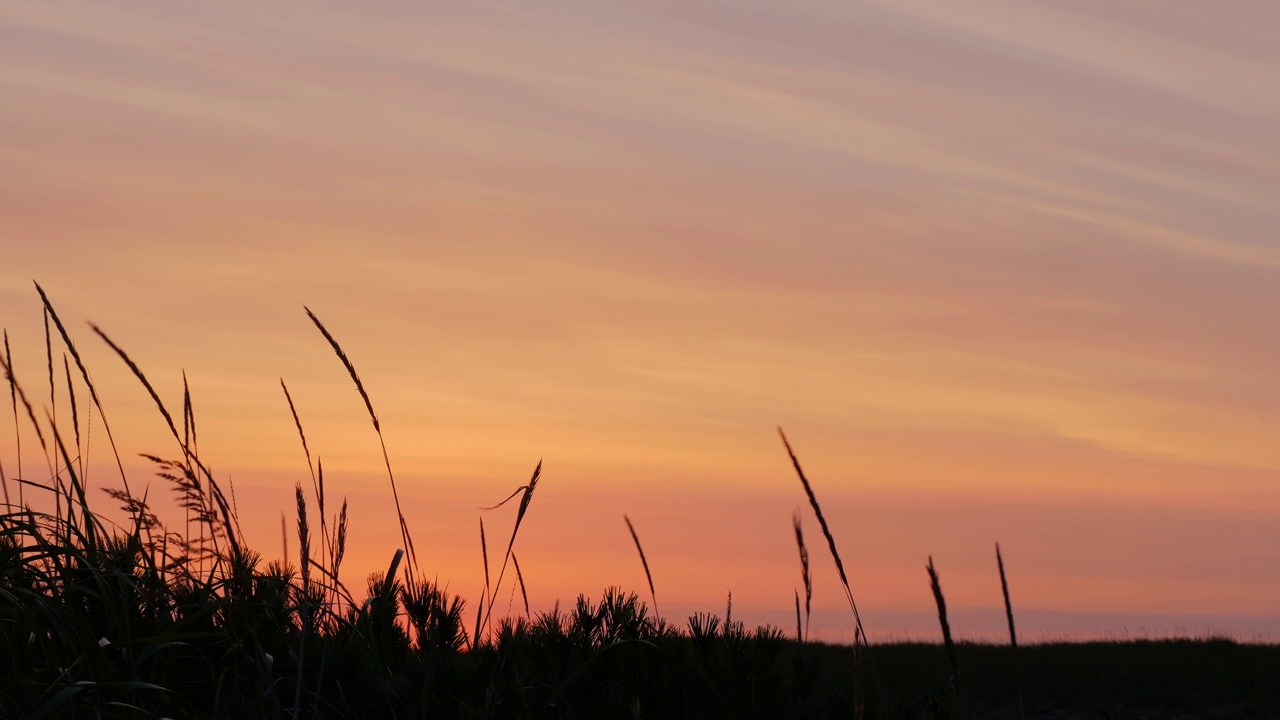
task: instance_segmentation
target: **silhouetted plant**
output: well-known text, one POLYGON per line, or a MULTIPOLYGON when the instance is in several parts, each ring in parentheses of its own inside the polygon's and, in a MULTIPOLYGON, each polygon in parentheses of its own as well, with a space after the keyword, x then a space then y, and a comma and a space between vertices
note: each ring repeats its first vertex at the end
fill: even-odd
MULTIPOLYGON (((121 474, 122 488, 101 488, 123 524, 115 525, 99 514, 81 468, 95 414, 105 427, 97 391, 67 330, 40 288, 47 319, 44 369, 53 385, 55 327, 67 351, 62 367, 70 411, 40 413, 16 376, 8 343, 0 360, 8 382, 18 443, 33 434, 46 457, 47 476, 0 475, 6 501, 0 512, 0 717, 347 718, 394 717, 477 717, 811 718, 860 716, 862 685, 859 667, 866 654, 785 639, 776 627, 748 630, 728 597, 724 616, 696 612, 681 626, 658 617, 651 573, 633 525, 627 523, 644 569, 653 606, 621 588, 609 587, 596 600, 580 594, 571 608, 532 613, 514 545, 541 474, 541 467, 507 499, 521 498, 502 565, 513 564, 524 606, 524 616, 491 618, 503 573, 474 606, 476 624, 489 617, 493 632, 468 634, 467 603, 419 572, 404 516, 397 511, 404 541, 385 571, 368 577, 362 600, 340 578, 347 537, 348 502, 335 514, 326 509, 324 465, 308 446, 293 398, 283 386, 313 483, 313 504, 300 483, 295 489, 298 553, 283 560, 265 560, 243 542, 232 485, 223 486, 200 456, 192 391, 184 375, 181 416, 172 415, 138 365, 99 328, 93 329, 127 365, 161 413, 178 447, 176 456, 146 454, 165 485, 134 493, 121 474), (169 525, 152 506, 171 494, 183 517, 169 525), (76 396, 72 360, 84 384, 76 396)), ((927 666, 918 679, 873 698, 877 718, 953 717, 960 711, 953 695, 929 682, 927 666)), ((1257 648, 1259 656, 1245 665, 1219 662, 1198 672, 1270 688, 1256 673, 1275 666, 1275 649, 1257 648)), ((787 447, 832 552, 855 620, 856 645, 866 644, 843 567, 812 488, 787 447)), ((805 598, 795 591, 797 637, 807 639, 811 585, 807 549, 796 521, 805 598)), ((983 649, 951 642, 938 578, 929 564, 950 657, 965 656, 967 679, 983 649)), ((1133 662, 1082 674, 1090 684, 1179 651, 1176 646, 1159 646, 1133 662)), ((311 316, 353 377, 381 439, 380 426, 354 367, 316 318, 311 316)), ((998 556, 1012 643, 1016 643, 1002 557, 998 556)), ((1204 643, 1203 652, 1240 652, 1240 647, 1204 643)), ((984 687, 966 679, 966 707, 984 687)), ((911 655, 897 670, 909 678, 919 664, 911 655)), ((989 664, 1007 674, 1007 649, 989 664)), ((1165 676, 1183 672, 1177 664, 1164 666, 1165 676)), ((1009 716, 1014 706, 1007 704, 991 717, 1009 716)), ((1068 665, 1051 666, 1056 683, 1068 665)), ((1193 684, 1184 673, 1174 687, 1193 684)))

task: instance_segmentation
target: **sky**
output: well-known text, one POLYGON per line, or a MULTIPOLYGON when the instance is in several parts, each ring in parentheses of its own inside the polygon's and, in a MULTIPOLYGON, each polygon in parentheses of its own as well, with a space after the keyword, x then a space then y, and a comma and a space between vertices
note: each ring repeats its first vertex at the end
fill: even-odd
MULTIPOLYGON (((50 402, 38 281, 45 288, 90 366, 132 481, 164 487, 137 453, 178 454, 146 392, 85 323, 94 321, 138 363, 171 407, 181 407, 182 372, 190 381, 202 458, 231 485, 248 542, 272 559, 282 554, 281 516, 292 528, 294 484, 311 478, 279 381, 288 382, 312 452, 324 461, 329 513, 344 495, 352 503, 345 581, 385 568, 400 541, 378 438, 347 374, 302 309, 311 308, 350 354, 374 404, 422 568, 474 603, 483 584, 478 517, 496 557, 511 530, 513 507, 485 512, 543 465, 543 476, 515 546, 532 605, 543 610, 612 585, 648 590, 622 515, 631 517, 645 549, 663 615, 722 610, 731 591, 735 617, 794 628, 793 592, 802 586, 791 515, 801 511, 815 569, 814 628, 823 638, 850 638, 849 613, 819 529, 775 430, 784 427, 823 505, 871 637, 934 637, 925 562, 932 555, 962 638, 998 632, 1001 601, 992 545, 1003 547, 1013 601, 1028 639, 1182 632, 1280 640, 1280 82, 1275 2, 928 0, 409 2, 1 2, 0 10, 0 322, 9 332, 17 376, 37 405, 67 415, 66 382, 50 402)), ((0 459, 8 476, 49 473, 25 420, 19 455, 12 420, 0 412, 0 459)), ((109 449, 91 425, 84 456, 95 488, 120 484, 109 449)))

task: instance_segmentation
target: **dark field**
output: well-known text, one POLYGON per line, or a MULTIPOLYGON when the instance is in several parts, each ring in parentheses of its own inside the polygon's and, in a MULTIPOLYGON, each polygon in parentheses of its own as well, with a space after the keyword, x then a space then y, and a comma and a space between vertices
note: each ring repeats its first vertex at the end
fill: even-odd
MULTIPOLYGON (((1280 718, 1280 645, 1241 645, 1227 640, 1174 640, 1048 644, 1019 647, 1022 677, 1021 693, 1028 718, 1280 718)), ((954 706, 941 700, 950 699, 945 653, 939 645, 899 644, 872 647, 884 687, 888 717, 946 717, 954 706)), ((958 644, 956 650, 960 671, 961 717, 988 718, 1019 718, 1019 690, 1008 646, 958 644)), ((823 656, 837 662, 846 649, 827 648, 823 656)))
POLYGON ((199 591, 165 617, 107 617, 66 596, 61 603, 38 601, 12 585, 15 567, 8 565, 0 606, 5 652, 0 658, 0 717, 367 718, 689 718, 1275 718, 1280 717, 1280 647, 1208 640, 1040 645, 1020 648, 1022 679, 1017 683, 1011 650, 1004 646, 960 644, 955 648, 960 674, 959 697, 952 689, 946 651, 941 644, 890 644, 863 648, 860 672, 852 647, 797 643, 766 629, 751 631, 712 615, 696 615, 680 628, 652 621, 636 596, 609 590, 598 603, 580 600, 573 610, 502 622, 475 643, 453 614, 415 611, 394 621, 408 595, 399 583, 374 588, 373 600, 308 632, 304 648, 300 609, 282 594, 270 573, 256 580, 250 594, 234 601, 210 599, 199 591), (113 642, 100 647, 95 629, 106 625, 113 642))

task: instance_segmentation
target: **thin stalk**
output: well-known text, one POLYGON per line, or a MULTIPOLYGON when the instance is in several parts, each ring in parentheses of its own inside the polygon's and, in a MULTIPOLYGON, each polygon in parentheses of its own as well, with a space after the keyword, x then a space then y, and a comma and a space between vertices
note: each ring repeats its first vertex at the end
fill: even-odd
POLYGON ((300 549, 300 559, 302 590, 300 603, 302 634, 299 643, 297 674, 295 689, 293 718, 299 718, 304 680, 304 666, 306 655, 306 641, 311 629, 310 625, 311 615, 309 606, 310 596, 310 534, 308 524, 306 504, 302 488, 299 483, 295 488, 298 517, 298 530, 300 549))
MULTIPOLYGON (((15 436, 17 471, 17 479, 23 479, 21 432, 18 411, 17 386, 12 369, 12 359, 8 334, 6 328, 3 333, 5 357, 4 357, 6 377, 10 387, 15 436)), ((19 506, 25 506, 23 483, 19 482, 18 486, 19 506)))
MULTIPOLYGON (((884 697, 876 666, 872 657, 863 624, 845 572, 844 566, 837 549, 836 543, 812 487, 786 437, 780 426, 778 432, 795 470, 801 482, 828 545, 829 550, 837 569, 846 598, 855 618, 855 663, 859 662, 857 655, 860 648, 865 648, 869 665, 880 697, 884 697)), ((860 686, 857 691, 861 692, 860 686)))
POLYGON ((948 619, 945 601, 940 584, 940 580, 930 555, 926 567, 930 581, 931 588, 937 608, 938 617, 948 658, 951 674, 950 682, 953 693, 958 701, 960 693, 960 683, 954 643, 948 619))
POLYGON ((796 638, 798 642, 804 642, 805 638, 803 629, 801 607, 798 589, 793 589, 795 596, 795 609, 797 633, 796 638))
POLYGON ((60 335, 66 348, 70 353, 89 391, 93 406, 97 408, 115 458, 116 462, 126 494, 132 495, 119 453, 103 407, 89 373, 76 347, 42 287, 38 283, 34 283, 43 303, 60 335))
MULTIPOLYGON (((172 416, 152 385, 135 362, 96 325, 90 322, 91 328, 122 360, 150 395, 183 453, 184 465, 188 463, 203 476, 210 489, 213 505, 207 509, 216 516, 220 516, 223 522, 224 533, 229 543, 234 567, 239 567, 244 557, 243 547, 240 540, 241 532, 238 524, 238 520, 232 512, 231 506, 212 473, 198 458, 191 447, 186 444, 177 429, 172 416)), ((217 541, 216 534, 211 532, 212 538, 216 546, 217 541)), ((221 563, 221 557, 216 559, 214 568, 221 563)), ((190 476, 195 479, 198 475, 193 471, 190 476)))
POLYGON ((517 555, 513 551, 512 558, 512 563, 515 569, 518 583, 521 594, 526 617, 527 619, 531 619, 530 608, 525 584, 517 555))
POLYGON ((315 314, 304 305, 305 312, 330 345, 346 369, 365 405, 379 440, 390 483, 403 541, 404 547, 409 557, 408 574, 411 585, 416 577, 417 564, 416 553, 408 526, 401 508, 397 489, 380 425, 369 396, 354 366, 340 345, 315 314))
POLYGON ((43 314, 44 324, 44 332, 47 367, 47 380, 49 389, 49 393, 51 413, 50 421, 52 426, 56 427, 57 423, 57 412, 56 389, 54 373, 53 358, 51 346, 50 321, 49 315, 46 308, 43 314))
POLYGON ((83 456, 84 450, 81 440, 80 424, 78 408, 74 387, 69 366, 69 359, 64 351, 62 358, 64 362, 64 372, 67 388, 76 445, 80 466, 80 473, 82 481, 88 481, 85 477, 83 456))
POLYGON ((999 544, 997 541, 995 548, 1003 598, 1006 611, 1006 615, 1010 638, 1010 644, 1014 661, 1015 683, 1018 694, 1020 716, 1025 717, 1025 705, 1023 700, 1022 681, 1013 609, 1011 602, 1006 573, 999 544))
POLYGON ((655 616, 659 615, 655 589, 649 565, 635 529, 632 522, 627 515, 624 514, 624 519, 634 543, 641 561, 654 605, 654 610, 655 616))
POLYGON ((294 403, 285 381, 281 377, 280 384, 283 391, 298 433, 313 483, 313 488, 317 497, 321 521, 322 552, 328 547, 329 541, 325 511, 323 476, 317 476, 316 471, 301 422, 294 403))
POLYGON ((488 600, 488 605, 485 611, 483 624, 487 625, 494 603, 497 591, 500 587, 509 560, 512 554, 514 543, 520 527, 529 507, 541 475, 542 460, 540 459, 527 485, 522 486, 501 502, 496 505, 486 509, 494 509, 503 505, 517 495, 522 493, 519 507, 500 573, 488 600))
MULTIPOLYGON (((491 596, 490 573, 490 568, 487 550, 487 543, 482 516, 479 520, 480 536, 480 541, 482 552, 482 559, 485 582, 482 595, 482 603, 491 596)), ((479 640, 480 626, 479 605, 477 609, 478 614, 477 619, 476 634, 472 645, 478 644, 479 640)))
POLYGON ((801 517, 798 511, 793 516, 793 526, 801 564, 802 579, 805 590, 805 602, 804 606, 805 616, 805 628, 804 639, 807 640, 809 633, 809 620, 811 616, 812 580, 809 556, 804 539, 801 517))

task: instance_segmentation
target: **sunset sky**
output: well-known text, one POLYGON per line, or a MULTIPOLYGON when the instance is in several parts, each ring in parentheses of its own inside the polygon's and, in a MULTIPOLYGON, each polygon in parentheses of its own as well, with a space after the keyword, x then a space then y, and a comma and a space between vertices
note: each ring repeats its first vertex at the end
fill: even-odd
MULTIPOLYGON (((346 372, 302 310, 311 307, 348 351, 376 407, 422 566, 473 602, 483 584, 477 518, 544 463, 544 475, 515 549, 537 609, 612 585, 648 589, 622 515, 635 521, 666 616, 720 610, 732 590, 735 617, 793 628, 793 591, 801 581, 790 516, 802 509, 816 573, 814 628, 837 640, 852 633, 833 566, 775 429, 785 428, 827 513, 872 637, 933 636, 925 561, 932 554, 962 637, 1000 629, 993 543, 1001 542, 1027 639, 1073 633, 1222 632, 1280 640, 1280 50, 1278 2, 1056 0, 514 1, 222 2, 0 2, 0 6, 0 323, 9 331, 18 378, 39 408, 50 405, 38 280, 49 294, 89 364, 134 484, 153 477, 137 453, 178 454, 146 392, 85 323, 95 322, 132 355, 173 408, 181 407, 181 371, 190 379, 204 460, 233 484, 247 540, 269 558, 281 556, 281 511, 293 525, 293 483, 311 478, 278 380, 288 381, 313 453, 323 458, 331 509, 345 494, 353 506, 345 581, 385 568, 400 540, 378 440, 346 372)), ((94 487, 120 484, 97 424, 87 453, 94 487)), ((499 555, 514 516, 510 507, 484 513, 491 555, 499 555)), ((0 416, 0 461, 11 478, 19 462, 7 400, 0 416)), ((23 475, 49 475, 24 418, 23 475)), ((67 416, 65 383, 58 381, 60 422, 67 416)))

